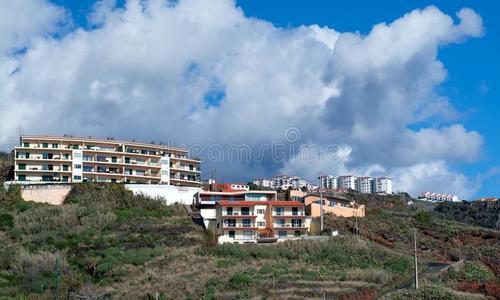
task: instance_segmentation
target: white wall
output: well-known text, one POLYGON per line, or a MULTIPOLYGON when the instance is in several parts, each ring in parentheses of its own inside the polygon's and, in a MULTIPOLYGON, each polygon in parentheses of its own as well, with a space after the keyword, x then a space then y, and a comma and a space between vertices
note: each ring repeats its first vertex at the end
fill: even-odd
POLYGON ((159 185, 137 184, 126 184, 125 187, 130 190, 135 194, 142 193, 151 197, 160 197, 165 198, 167 204, 182 203, 180 204, 190 205, 193 203, 193 199, 194 195, 202 189, 200 188, 190 187, 186 187, 167 185, 159 185))

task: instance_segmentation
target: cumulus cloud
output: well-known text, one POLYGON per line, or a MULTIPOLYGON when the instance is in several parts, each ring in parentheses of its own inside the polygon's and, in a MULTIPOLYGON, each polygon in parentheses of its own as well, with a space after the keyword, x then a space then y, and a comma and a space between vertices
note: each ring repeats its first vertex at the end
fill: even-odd
MULTIPOLYGON (((407 169, 434 161, 441 161, 437 166, 448 170, 448 164, 473 160, 480 151, 482 139, 479 133, 468 130, 458 123, 459 115, 448 98, 436 92, 436 87, 448 76, 445 67, 437 58, 439 47, 483 35, 482 18, 468 7, 457 12, 458 23, 435 7, 415 10, 390 23, 376 24, 367 36, 314 25, 283 29, 263 20, 248 17, 232 0, 127 1, 123 8, 117 8, 114 1, 100 0, 88 18, 92 29, 77 28, 52 35, 65 15, 64 10, 45 1, 29 0, 20 8, 9 2, 0 2, 0 12, 20 16, 15 19, 3 19, 0 49, 4 49, 0 61, 0 117, 3 121, 0 130, 0 144, 4 143, 17 126, 23 126, 27 133, 39 133, 105 136, 146 140, 173 140, 174 144, 197 144, 206 149, 211 145, 245 144, 253 151, 258 151, 264 144, 287 143, 282 133, 291 126, 300 128, 301 138, 289 145, 297 146, 279 162, 269 153, 257 162, 239 161, 206 162, 205 168, 211 168, 213 162, 223 176, 268 176, 280 170, 312 177, 318 168, 330 173, 354 170, 367 173, 386 172, 407 169), (342 157, 331 164, 322 157, 306 164, 299 158, 308 151, 297 147, 304 142, 325 150, 334 143, 342 157), (39 23, 17 26, 17 20, 33 20, 33 11, 42 12, 39 23), (20 47, 27 49, 14 57, 8 53, 20 47), (433 128, 423 126, 431 120, 433 128)), ((447 171, 451 179, 457 174, 447 171)))

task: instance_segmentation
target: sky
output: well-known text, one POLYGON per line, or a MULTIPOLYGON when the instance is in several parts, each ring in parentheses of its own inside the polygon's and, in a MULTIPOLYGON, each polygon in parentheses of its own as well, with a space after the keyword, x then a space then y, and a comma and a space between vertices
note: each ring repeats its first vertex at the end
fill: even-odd
POLYGON ((21 126, 24 133, 105 137, 161 142, 191 147, 193 154, 203 158, 203 177, 215 176, 222 181, 242 181, 279 174, 297 175, 313 180, 318 173, 393 177, 395 191, 407 191, 414 195, 426 191, 458 194, 463 199, 500 195, 500 150, 498 90, 500 41, 500 5, 493 1, 340 1, 183 0, 77 1, 49 0, 0 1, 0 141, 0 148, 7 150, 15 143, 16 129, 21 126))

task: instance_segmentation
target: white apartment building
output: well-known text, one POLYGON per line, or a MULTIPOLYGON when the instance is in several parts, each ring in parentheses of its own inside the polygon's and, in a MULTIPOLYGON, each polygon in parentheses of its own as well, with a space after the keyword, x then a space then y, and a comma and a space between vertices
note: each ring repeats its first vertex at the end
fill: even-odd
POLYGON ((356 189, 359 193, 366 194, 373 193, 374 191, 374 186, 373 181, 374 183, 374 178, 370 177, 358 177, 356 180, 356 189))
POLYGON ((188 157, 189 150, 184 148, 115 140, 103 140, 92 138, 61 137, 51 136, 21 136, 20 145, 14 148, 13 153, 15 159, 14 176, 14 182, 25 184, 36 183, 103 182, 142 183, 153 184, 165 184, 197 187, 201 185, 200 159, 188 157))
POLYGON ((356 190, 356 176, 350 175, 347 175, 343 176, 339 176, 338 183, 339 181, 339 187, 342 188, 349 190, 349 189, 354 190, 356 190))
POLYGON ((338 176, 328 175, 323 175, 325 176, 320 176, 321 188, 324 189, 338 189, 339 187, 339 180, 338 176))
POLYGON ((309 189, 310 189, 314 186, 311 183, 297 176, 280 175, 272 178, 271 183, 271 187, 275 188, 276 189, 281 189, 285 190, 290 188, 295 189, 301 189, 305 187, 309 189))
POLYGON ((393 191, 392 186, 392 181, 390 178, 384 177, 378 177, 376 180, 376 192, 379 193, 392 194, 393 191))

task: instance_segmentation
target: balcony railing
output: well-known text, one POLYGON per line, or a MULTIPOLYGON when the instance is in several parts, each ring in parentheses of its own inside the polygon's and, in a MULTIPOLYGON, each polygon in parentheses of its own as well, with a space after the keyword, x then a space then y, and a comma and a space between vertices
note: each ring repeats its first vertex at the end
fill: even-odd
POLYGON ((255 227, 257 226, 253 223, 248 224, 238 223, 223 223, 224 228, 225 227, 232 228, 250 228, 255 227))
POLYGON ((272 225, 275 227, 284 228, 306 228, 305 224, 293 224, 289 223, 281 224, 277 223, 272 225))
POLYGON ((277 211, 273 211, 273 216, 305 216, 305 215, 304 211, 296 211, 298 212, 287 211, 281 212, 277 211))
POLYGON ((255 216, 254 211, 245 212, 237 211, 230 212, 226 211, 223 211, 222 215, 225 216, 255 216))

